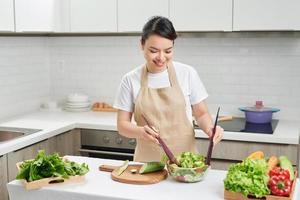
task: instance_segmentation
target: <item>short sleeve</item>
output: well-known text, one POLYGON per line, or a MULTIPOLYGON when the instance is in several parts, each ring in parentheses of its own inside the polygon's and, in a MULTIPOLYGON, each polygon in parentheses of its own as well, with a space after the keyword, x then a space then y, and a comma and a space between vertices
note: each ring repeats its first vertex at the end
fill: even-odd
POLYGON ((133 112, 134 106, 133 96, 133 92, 132 87, 129 80, 125 75, 122 79, 117 92, 114 103, 113 107, 117 109, 124 110, 124 111, 133 112))
POLYGON ((197 72, 194 68, 191 68, 190 79, 190 101, 191 105, 195 105, 195 104, 199 103, 208 97, 208 94, 197 72))

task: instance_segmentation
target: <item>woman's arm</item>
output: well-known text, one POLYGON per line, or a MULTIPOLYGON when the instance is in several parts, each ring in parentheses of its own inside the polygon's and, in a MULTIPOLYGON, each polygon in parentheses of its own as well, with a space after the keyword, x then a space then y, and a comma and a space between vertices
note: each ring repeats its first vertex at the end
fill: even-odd
POLYGON ((156 143, 159 144, 159 143, 156 138, 157 135, 158 137, 158 133, 154 131, 148 126, 147 125, 143 126, 138 126, 135 124, 134 124, 131 122, 132 114, 133 113, 121 110, 118 110, 117 119, 117 128, 119 133, 124 136, 130 138, 140 138, 142 139, 151 141, 156 143))
MULTIPOLYGON (((206 104, 205 101, 201 101, 200 103, 192 105, 193 114, 198 126, 210 137, 212 134, 213 124, 214 126, 213 121, 209 112, 206 104)), ((224 129, 219 126, 217 126, 216 129, 215 137, 214 138, 214 142, 215 144, 219 142, 222 138, 224 129)))

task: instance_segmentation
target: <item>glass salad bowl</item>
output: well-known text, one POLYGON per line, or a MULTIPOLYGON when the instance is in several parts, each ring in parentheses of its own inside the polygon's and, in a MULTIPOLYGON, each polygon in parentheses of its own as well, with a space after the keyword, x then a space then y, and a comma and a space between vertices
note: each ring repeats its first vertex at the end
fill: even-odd
POLYGON ((189 183, 196 182, 203 180, 208 172, 211 166, 205 165, 204 161, 204 157, 198 154, 196 154, 189 152, 184 152, 177 156, 177 160, 181 166, 177 166, 176 164, 171 164, 169 159, 166 163, 167 165, 167 169, 169 173, 176 181, 189 183))

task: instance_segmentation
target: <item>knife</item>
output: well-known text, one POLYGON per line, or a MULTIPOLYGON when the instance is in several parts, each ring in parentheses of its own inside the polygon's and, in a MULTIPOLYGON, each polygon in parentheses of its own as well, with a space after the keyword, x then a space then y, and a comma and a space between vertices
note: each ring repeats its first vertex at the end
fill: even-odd
POLYGON ((127 169, 129 162, 129 160, 126 160, 123 164, 123 165, 118 168, 117 171, 117 175, 119 176, 127 169))
POLYGON ((215 135, 217 123, 218 122, 218 118, 220 109, 220 106, 217 111, 217 114, 215 119, 215 123, 214 125, 212 134, 210 138, 210 141, 207 154, 205 162, 206 165, 210 165, 211 158, 213 146, 214 145, 213 143, 213 139, 215 135))

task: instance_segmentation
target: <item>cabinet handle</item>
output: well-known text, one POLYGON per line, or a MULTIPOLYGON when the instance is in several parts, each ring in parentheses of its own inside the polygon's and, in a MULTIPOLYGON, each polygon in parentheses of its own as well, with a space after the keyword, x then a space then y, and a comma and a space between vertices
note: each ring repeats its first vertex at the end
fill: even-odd
POLYGON ((92 153, 103 154, 110 155, 114 155, 129 156, 133 156, 133 154, 129 153, 114 152, 108 151, 93 150, 85 149, 79 149, 80 152, 92 153))

